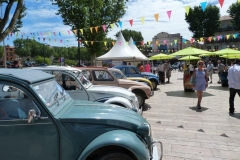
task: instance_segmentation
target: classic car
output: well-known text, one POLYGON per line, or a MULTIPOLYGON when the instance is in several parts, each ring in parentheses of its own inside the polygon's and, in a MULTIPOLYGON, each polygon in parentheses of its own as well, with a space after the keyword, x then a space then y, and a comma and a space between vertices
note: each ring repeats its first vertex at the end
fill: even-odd
MULTIPOLYGON (((155 92, 151 91, 151 88, 145 84, 138 82, 125 79, 117 78, 115 78, 120 76, 115 74, 117 74, 117 72, 113 74, 111 74, 113 73, 106 68, 102 67, 85 67, 83 68, 79 68, 88 79, 95 85, 101 85, 116 86, 125 88, 130 90, 135 94, 138 99, 139 104, 140 108, 144 105, 146 99, 150 98, 154 93, 155 92)), ((124 75, 123 74, 119 75, 123 78, 124 78, 124 75)))
POLYGON ((153 86, 154 91, 155 90, 157 89, 157 85, 160 85, 158 76, 155 75, 155 74, 148 72, 140 72, 137 67, 129 65, 120 65, 118 66, 114 66, 114 68, 116 68, 122 71, 125 76, 128 77, 143 77, 151 81, 153 86))
MULTIPOLYGON (((157 143, 152 139, 151 128, 149 124, 143 117, 128 109, 113 105, 96 102, 77 100, 73 100, 69 94, 56 82, 54 76, 41 71, 20 69, 0 69, 0 142, 0 156, 2 160, 76 160, 110 160, 115 159, 120 160, 152 160, 156 159, 158 154, 157 143)), ((160 150, 162 153, 162 146, 160 150)))
POLYGON ((134 110, 140 114, 142 114, 142 110, 139 110, 139 105, 137 97, 129 90, 120 87, 108 86, 104 86, 94 85, 85 77, 81 71, 77 69, 72 67, 56 66, 47 66, 43 67, 35 67, 31 68, 31 69, 44 71, 55 76, 56 80, 68 93, 74 100, 86 100, 105 103, 113 104, 117 105, 134 110))

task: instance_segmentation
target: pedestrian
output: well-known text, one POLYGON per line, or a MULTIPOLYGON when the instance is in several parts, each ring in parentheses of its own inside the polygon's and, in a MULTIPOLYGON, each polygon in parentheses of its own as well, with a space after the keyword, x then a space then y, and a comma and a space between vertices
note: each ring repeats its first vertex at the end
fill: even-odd
POLYGON ((162 62, 161 60, 160 62, 157 69, 158 70, 159 82, 160 82, 164 83, 165 81, 164 82, 165 74, 165 66, 162 62))
POLYGON ((166 83, 170 83, 171 71, 171 65, 168 60, 165 65, 166 77, 168 80, 166 83))
POLYGON ((144 72, 145 71, 143 66, 142 63, 139 63, 139 70, 140 72, 144 72))
POLYGON ((193 66, 192 62, 190 62, 189 67, 190 74, 193 74, 194 70, 194 66, 193 66))
POLYGON ((221 78, 222 74, 224 71, 225 65, 220 61, 222 60, 218 60, 218 73, 219 79, 218 83, 220 84, 221 82, 221 78))
POLYGON ((240 97, 240 59, 238 59, 235 64, 228 69, 228 82, 230 95, 229 100, 229 113, 233 114, 235 110, 234 105, 234 99, 237 92, 240 97))
POLYGON ((131 63, 129 61, 128 65, 131 66, 131 63))
POLYGON ((209 61, 207 67, 207 73, 210 79, 210 83, 212 83, 212 76, 214 67, 211 61, 209 61))
POLYGON ((148 61, 145 65, 145 72, 150 72, 150 66, 148 61))
POLYGON ((12 63, 12 64, 11 68, 15 68, 18 69, 20 64, 18 60, 14 60, 12 63))
POLYGON ((196 92, 198 100, 197 105, 198 109, 201 109, 201 104, 203 91, 206 90, 206 89, 208 85, 208 78, 207 78, 208 76, 205 68, 203 68, 204 64, 205 63, 201 60, 200 60, 196 63, 198 64, 198 68, 194 69, 193 77, 194 76, 195 77, 194 80, 195 78, 193 85, 193 89, 197 91, 196 92))

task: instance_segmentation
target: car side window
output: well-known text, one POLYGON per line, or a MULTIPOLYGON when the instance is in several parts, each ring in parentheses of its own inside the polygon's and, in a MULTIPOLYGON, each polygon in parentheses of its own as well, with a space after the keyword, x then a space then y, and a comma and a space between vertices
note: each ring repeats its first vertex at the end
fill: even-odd
POLYGON ((90 81, 92 81, 92 77, 90 71, 86 70, 82 70, 83 75, 90 81))
POLYGON ((124 75, 125 73, 126 75, 126 68, 120 68, 120 69, 124 75))
POLYGON ((114 80, 112 76, 106 71, 93 71, 94 76, 94 80, 97 81, 113 81, 114 80))
POLYGON ((75 78, 76 77, 73 77, 70 75, 59 72, 53 72, 54 77, 55 75, 56 80, 60 86, 61 85, 65 90, 79 90, 79 89, 81 90, 82 88, 78 83, 75 78))
POLYGON ((113 74, 116 79, 120 79, 123 78, 123 75, 120 73, 116 71, 112 71, 111 70, 112 76, 113 74))
POLYGON ((16 87, 3 84, 0 84, 0 121, 3 120, 15 120, 28 119, 28 114, 30 110, 35 110, 37 115, 40 115, 40 111, 33 101, 26 95, 23 91, 16 87))
POLYGON ((139 74, 135 69, 130 67, 129 69, 129 73, 132 74, 139 74))

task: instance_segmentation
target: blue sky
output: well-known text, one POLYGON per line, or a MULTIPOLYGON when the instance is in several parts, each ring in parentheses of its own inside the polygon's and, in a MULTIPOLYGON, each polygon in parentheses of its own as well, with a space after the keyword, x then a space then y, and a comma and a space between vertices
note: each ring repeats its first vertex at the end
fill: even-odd
MULTIPOLYGON (((151 41, 154 36, 161 32, 167 32, 172 34, 177 33, 181 33, 182 37, 190 40, 192 33, 188 29, 188 25, 185 21, 185 11, 184 7, 188 6, 192 7, 198 5, 202 2, 206 2, 209 4, 216 4, 216 6, 220 7, 218 0, 209 0, 207 1, 199 0, 135 0, 129 0, 127 7, 127 11, 125 15, 121 19, 122 24, 122 28, 116 26, 108 33, 108 37, 115 39, 114 35, 121 30, 128 29, 135 30, 141 32, 144 38, 144 42, 151 41), (154 19, 154 14, 160 14, 158 22, 154 19), (169 19, 166 12, 172 10, 171 18, 169 19), (131 26, 129 22, 133 18, 133 25, 131 26), (144 25, 141 21, 141 17, 144 17, 144 25)), ((27 7, 27 16, 23 20, 23 28, 21 28, 21 33, 18 34, 18 38, 32 38, 34 34, 36 40, 42 43, 46 43, 52 46, 78 46, 72 31, 69 35, 68 31, 70 31, 70 27, 63 24, 60 16, 55 14, 57 11, 57 6, 53 6, 49 0, 24 0, 27 7), (45 41, 42 39, 45 38, 45 41)), ((221 16, 227 15, 227 10, 231 4, 236 2, 238 0, 225 0, 223 6, 220 10, 221 16)), ((5 39, 5 44, 12 45, 12 41, 16 39, 16 35, 12 35, 5 39)), ((100 27, 103 24, 99 24, 100 27)))

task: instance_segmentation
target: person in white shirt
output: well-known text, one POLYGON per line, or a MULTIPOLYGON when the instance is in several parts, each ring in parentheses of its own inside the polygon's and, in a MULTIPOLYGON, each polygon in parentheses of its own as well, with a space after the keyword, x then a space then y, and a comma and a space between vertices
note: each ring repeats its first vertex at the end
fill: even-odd
POLYGON ((193 63, 190 63, 189 68, 190 74, 193 74, 194 70, 194 68, 192 64, 193 63))
POLYGON ((214 67, 211 61, 209 61, 207 67, 207 73, 211 81, 209 82, 212 83, 212 76, 214 67))
POLYGON ((161 61, 159 65, 158 66, 158 67, 157 71, 158 69, 159 81, 162 83, 164 83, 165 69, 165 63, 164 65, 161 61))
POLYGON ((225 66, 226 65, 222 64, 221 60, 218 60, 218 73, 219 79, 218 83, 220 84, 221 82, 221 78, 222 74, 224 71, 225 66))
POLYGON ((230 94, 229 101, 229 113, 234 113, 235 110, 234 105, 234 99, 237 92, 240 97, 240 59, 238 59, 235 64, 228 69, 228 82, 230 94))

